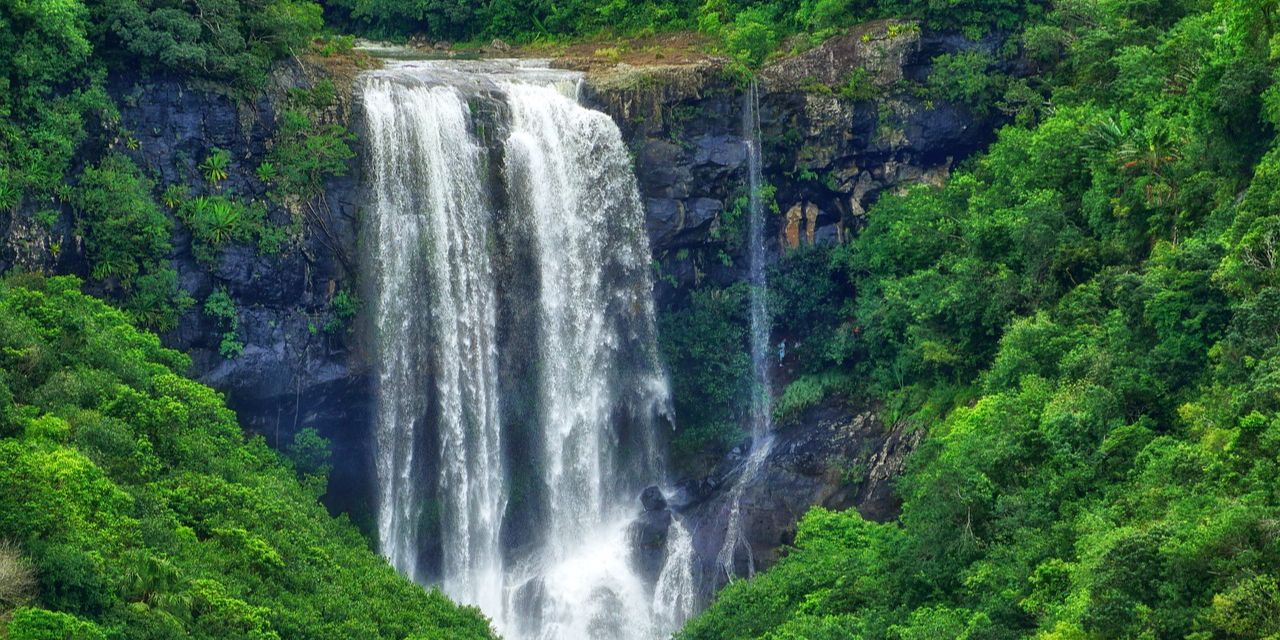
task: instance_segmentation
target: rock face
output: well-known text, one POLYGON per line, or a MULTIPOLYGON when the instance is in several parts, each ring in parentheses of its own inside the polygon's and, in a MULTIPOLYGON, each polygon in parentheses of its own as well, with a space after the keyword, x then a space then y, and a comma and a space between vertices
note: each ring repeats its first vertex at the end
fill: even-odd
MULTIPOLYGON (((355 287, 351 263, 356 251, 358 177, 355 162, 347 176, 331 181, 299 241, 277 255, 262 255, 253 247, 232 244, 221 250, 212 265, 197 260, 192 254, 190 232, 177 221, 171 259, 181 286, 195 301, 172 332, 162 336, 164 343, 193 357, 192 376, 225 393, 245 428, 263 435, 272 446, 285 448, 299 429, 313 427, 334 443, 333 472, 328 500, 334 510, 362 509, 368 501, 370 385, 365 362, 348 327, 331 325, 331 300, 339 289, 355 287), (243 353, 229 360, 218 353, 224 327, 202 311, 209 293, 224 288, 235 304, 243 353)), ((268 204, 270 221, 287 226, 292 214, 272 202, 254 171, 266 156, 286 89, 311 85, 299 66, 278 69, 274 87, 249 104, 215 91, 199 89, 183 79, 145 76, 113 78, 108 88, 120 110, 120 128, 130 133, 128 144, 117 144, 154 183, 157 195, 169 185, 184 185, 191 197, 216 193, 268 204), (227 178, 214 188, 206 183, 197 167, 216 148, 231 153, 227 178)), ((82 244, 72 224, 70 211, 63 207, 52 227, 36 221, 29 211, 0 213, 0 270, 16 268, 47 273, 71 273, 89 279, 82 244)), ((81 160, 86 165, 97 159, 90 155, 81 160)))
POLYGON ((641 497, 644 511, 631 525, 628 531, 628 535, 632 548, 632 563, 639 568, 640 575, 651 583, 655 582, 662 569, 666 556, 666 548, 669 529, 673 522, 673 515, 661 493, 657 487, 649 487, 641 497), (657 494, 658 500, 654 501, 652 497, 653 493, 657 494), (644 496, 651 496, 647 501, 644 496))
MULTIPOLYGON (((336 511, 368 502, 370 384, 365 363, 348 328, 328 323, 332 298, 339 289, 355 287, 351 261, 357 250, 358 177, 354 163, 347 175, 327 183, 323 201, 314 208, 319 222, 308 223, 302 242, 276 255, 262 255, 249 246, 231 246, 222 251, 213 265, 200 264, 191 254, 189 237, 179 224, 174 261, 181 285, 197 302, 164 341, 192 356, 194 377, 223 392, 246 428, 263 435, 272 446, 285 448, 299 429, 311 427, 332 441, 334 469, 328 500, 336 511), (219 354, 220 326, 200 310, 204 300, 216 288, 225 288, 236 305, 244 353, 230 360, 219 354)), ((193 185, 193 196, 208 188, 200 185, 198 165, 215 147, 231 152, 232 161, 220 191, 243 199, 271 202, 254 172, 265 157, 286 88, 311 85, 298 68, 289 67, 276 75, 277 88, 247 106, 220 94, 192 89, 182 82, 170 79, 125 80, 113 84, 124 128, 133 132, 139 146, 131 155, 146 172, 155 177, 159 189, 173 183, 193 185)), ((290 213, 272 204, 271 220, 287 225, 290 213)))
MULTIPOLYGON (((842 241, 861 227, 866 209, 884 192, 945 178, 954 161, 973 152, 991 139, 993 123, 974 116, 961 106, 926 100, 919 89, 936 55, 995 44, 923 34, 913 22, 879 21, 860 26, 805 53, 773 63, 759 73, 758 88, 764 180, 777 191, 773 195, 781 215, 769 217, 771 249, 776 253, 805 244, 842 241)), ((741 243, 734 241, 737 200, 747 194, 746 142, 742 118, 746 87, 721 64, 702 62, 694 64, 633 68, 624 65, 588 74, 585 99, 615 117, 634 152, 638 180, 648 213, 648 232, 661 277, 656 291, 660 309, 680 304, 686 289, 705 280, 724 285, 742 279, 746 263, 741 243)))
MULTIPOLYGON (((893 480, 900 475, 907 455, 917 444, 922 432, 909 430, 902 425, 885 426, 874 413, 839 403, 827 403, 809 410, 791 427, 780 431, 771 452, 756 476, 743 487, 740 504, 743 539, 749 544, 753 568, 758 571, 775 564, 781 548, 793 542, 799 518, 813 505, 837 510, 856 508, 866 519, 882 522, 896 518, 901 504, 892 491, 893 480)), ((694 573, 702 598, 709 598, 730 576, 718 560, 733 503, 729 489, 742 480, 746 442, 705 478, 683 482, 670 497, 671 509, 692 533, 695 562, 694 573)), ((733 571, 736 576, 748 576, 747 555, 738 553, 733 571)), ((653 529, 652 517, 641 518, 651 547, 660 536, 653 529)))
MULTIPOLYGON (((773 187, 777 214, 768 217, 767 245, 773 260, 803 245, 843 242, 863 226, 866 209, 883 193, 944 180, 954 163, 989 142, 995 122, 975 116, 962 106, 927 100, 921 90, 935 56, 975 48, 993 48, 999 43, 922 33, 914 22, 880 21, 859 26, 809 51, 772 64, 760 72, 757 83, 764 181, 773 187)), ((660 311, 681 308, 690 290, 707 282, 721 286, 744 280, 747 266, 739 200, 747 196, 747 131, 742 120, 747 88, 713 61, 694 64, 592 71, 588 77, 586 98, 618 120, 634 152, 640 188, 647 208, 647 228, 659 273, 656 295, 660 311)), ((773 450, 758 475, 744 486, 740 503, 744 533, 757 571, 775 563, 780 549, 793 540, 797 521, 809 507, 856 508, 867 518, 883 522, 897 517, 899 505, 890 487, 920 436, 899 425, 884 425, 866 408, 831 403, 809 411, 792 427, 779 433, 773 450)), ((667 508, 654 509, 651 498, 631 530, 637 564, 655 574, 665 556, 669 511, 692 532, 697 580, 706 599, 729 578, 717 561, 732 505, 731 489, 739 482, 747 444, 729 454, 709 476, 680 483, 667 508)), ((747 575, 745 554, 738 555, 732 572, 747 575)))

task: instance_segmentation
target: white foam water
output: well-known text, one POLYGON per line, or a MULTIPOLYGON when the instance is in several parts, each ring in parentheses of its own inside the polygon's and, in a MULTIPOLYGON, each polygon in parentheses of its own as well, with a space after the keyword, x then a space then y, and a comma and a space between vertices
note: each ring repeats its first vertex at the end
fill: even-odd
POLYGON ((646 584, 631 565, 626 528, 634 516, 638 488, 662 479, 653 421, 670 403, 657 353, 643 212, 628 152, 612 119, 578 104, 579 75, 520 63, 400 62, 364 76, 362 93, 371 173, 372 274, 377 371, 376 456, 379 547, 397 569, 420 582, 438 582, 452 598, 480 606, 506 637, 548 640, 587 638, 645 640, 669 635, 693 609, 688 533, 674 526, 667 561, 656 585, 646 584), (505 205, 511 231, 534 255, 528 300, 536 330, 522 350, 536 361, 532 409, 538 450, 514 452, 503 436, 499 288, 516 284, 496 282, 497 201, 505 205), (512 490, 511 465, 537 469, 538 531, 534 548, 512 553, 501 542, 512 490), (478 100, 501 106, 501 143, 490 149, 478 134, 473 104, 478 100), (496 154, 502 157, 501 177, 493 179, 486 165, 496 154), (438 547, 438 561, 423 552, 438 547))

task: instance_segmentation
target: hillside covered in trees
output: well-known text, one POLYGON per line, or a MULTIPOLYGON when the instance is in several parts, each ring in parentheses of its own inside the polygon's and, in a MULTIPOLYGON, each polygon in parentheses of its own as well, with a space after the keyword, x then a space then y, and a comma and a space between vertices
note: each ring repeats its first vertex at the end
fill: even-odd
POLYGON ((489 638, 489 624, 475 609, 460 609, 437 591, 426 591, 400 577, 368 548, 351 523, 329 517, 317 500, 325 485, 329 453, 313 432, 304 431, 284 455, 270 450, 260 437, 246 442, 234 417, 214 391, 181 376, 190 363, 182 354, 162 348, 155 336, 136 331, 121 312, 81 293, 77 279, 14 276, 0 286, 0 504, 0 610, 13 640, 132 638, 489 638))
POLYGON ((927 432, 897 488, 905 503, 900 522, 878 525, 852 514, 814 510, 804 519, 791 555, 758 579, 731 584, 680 638, 1262 638, 1279 633, 1280 399, 1272 382, 1278 346, 1275 261, 1280 163, 1273 129, 1280 120, 1274 2, 1151 2, 1102 0, 1060 3, 1022 34, 1023 53, 1036 67, 1036 104, 940 188, 924 187, 879 201, 858 239, 820 258, 828 276, 857 290, 829 325, 826 348, 810 364, 813 384, 838 371, 883 400, 887 411, 927 432))

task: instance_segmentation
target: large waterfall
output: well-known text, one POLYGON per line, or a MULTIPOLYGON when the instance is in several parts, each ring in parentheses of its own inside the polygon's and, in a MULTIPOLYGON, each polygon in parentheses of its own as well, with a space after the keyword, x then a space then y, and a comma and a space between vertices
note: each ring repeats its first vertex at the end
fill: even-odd
POLYGON ((687 561, 676 526, 674 551, 656 584, 647 584, 631 566, 626 535, 640 489, 663 479, 654 430, 670 405, 655 343, 648 245, 631 161, 613 120, 578 104, 579 76, 525 64, 401 62, 362 76, 370 190, 365 241, 372 256, 366 283, 373 306, 377 374, 376 454, 379 544, 394 567, 420 582, 439 584, 451 597, 480 606, 507 638, 660 638, 689 612, 687 561))

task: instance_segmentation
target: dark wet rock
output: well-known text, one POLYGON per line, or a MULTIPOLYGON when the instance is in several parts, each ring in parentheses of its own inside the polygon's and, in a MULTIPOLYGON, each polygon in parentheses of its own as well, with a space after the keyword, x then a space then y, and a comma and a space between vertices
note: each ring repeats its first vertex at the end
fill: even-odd
MULTIPOLYGON (((889 427, 881 423, 874 412, 831 402, 808 411, 795 426, 778 431, 771 451, 755 477, 748 480, 741 492, 740 509, 744 543, 733 556, 734 574, 745 577, 751 564, 757 572, 775 563, 782 548, 793 542, 798 521, 807 510, 815 505, 837 510, 853 508, 870 520, 883 522, 897 518, 901 504, 892 491, 892 480, 900 475, 908 453, 913 450, 921 435, 900 426, 889 427)), ((728 577, 718 560, 733 505, 733 488, 742 480, 743 458, 739 456, 725 461, 709 477, 684 483, 676 493, 689 502, 672 502, 694 538, 695 572, 703 597, 709 597, 728 577)))
POLYGON ((737 487, 741 482, 739 509, 743 541, 732 556, 732 573, 740 578, 773 565, 784 547, 794 542, 797 524, 805 512, 816 505, 834 510, 855 509, 866 519, 886 523, 899 515, 900 501, 892 490, 893 481, 901 474, 908 454, 916 447, 922 434, 900 425, 890 427, 882 424, 873 411, 837 402, 827 402, 805 412, 792 426, 777 430, 772 448, 754 477, 744 478, 743 473, 750 445, 749 440, 733 450, 708 476, 679 483, 661 505, 649 501, 628 529, 633 564, 645 579, 656 580, 666 558, 669 529, 676 514, 692 536, 695 581, 704 604, 729 579, 729 572, 721 566, 720 557, 737 487))
MULTIPOLYGON (((329 181, 321 206, 315 207, 302 241, 275 255, 261 254, 255 246, 229 245, 209 265, 192 256, 189 232, 178 222, 172 262, 179 275, 179 283, 197 302, 163 338, 166 345, 189 353, 193 358, 192 376, 224 393, 246 429, 262 434, 272 446, 284 447, 302 428, 314 428, 334 443, 334 466, 328 500, 334 510, 362 512, 371 501, 370 414, 371 390, 367 367, 347 327, 331 326, 325 331, 332 296, 341 288, 355 288, 352 256, 356 255, 359 190, 356 173, 329 181), (201 311, 205 298, 223 287, 235 302, 243 353, 229 360, 218 353, 224 328, 201 311)), ((217 91, 197 89, 181 79, 143 76, 114 78, 110 89, 120 108, 121 128, 131 132, 137 147, 127 152, 156 183, 157 193, 172 183, 186 186, 191 197, 216 191, 202 179, 198 165, 216 149, 224 149, 232 155, 227 178, 216 187, 217 193, 268 204, 270 221, 288 225, 292 214, 269 200, 266 187, 256 178, 256 168, 265 158, 285 88, 309 84, 297 70, 285 68, 276 73, 276 88, 249 102, 239 102, 217 91)))
POLYGON ((650 486, 643 490, 640 497, 641 502, 645 511, 650 512, 663 510, 667 508, 667 501, 659 487, 655 486, 650 486))
POLYGON ((517 634, 540 629, 544 601, 546 597, 546 589, 544 580, 541 575, 533 578, 516 588, 516 593, 513 599, 514 609, 512 618, 521 627, 516 629, 517 634))
MULTIPOLYGON (((772 63, 758 74, 764 180, 776 189, 775 198, 780 210, 816 211, 817 215, 789 221, 783 216, 769 216, 767 239, 772 259, 802 244, 843 242, 862 227, 866 210, 882 193, 917 183, 938 183, 955 163, 990 141, 996 121, 975 116, 959 105, 926 101, 909 87, 926 79, 935 56, 975 48, 994 50, 999 38, 976 41, 921 31, 916 23, 886 20, 861 25, 804 53, 772 63), (860 69, 872 99, 856 101, 841 95, 841 90, 860 69)), ((590 72, 584 94, 588 102, 612 115, 635 154, 636 168, 654 258, 664 278, 655 288, 660 310, 680 306, 695 283, 726 285, 743 279, 747 261, 730 215, 747 189, 747 148, 743 127, 744 89, 722 64, 711 62, 638 68, 625 65, 590 72)))
POLYGON ((669 529, 673 521, 673 516, 670 510, 664 508, 644 511, 633 521, 628 530, 628 539, 631 545, 632 554, 631 558, 632 564, 642 576, 651 584, 656 580, 664 565, 669 529))

